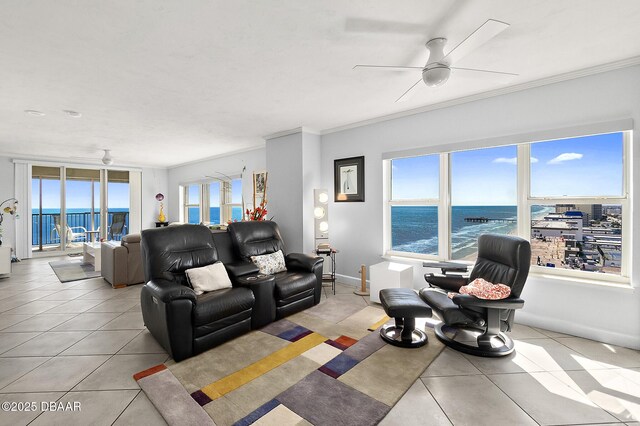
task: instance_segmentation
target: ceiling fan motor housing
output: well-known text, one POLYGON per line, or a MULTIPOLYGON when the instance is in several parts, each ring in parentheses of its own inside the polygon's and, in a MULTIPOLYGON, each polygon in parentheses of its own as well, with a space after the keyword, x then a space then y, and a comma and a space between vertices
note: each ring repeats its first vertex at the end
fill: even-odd
POLYGON ((435 38, 427 42, 426 46, 430 53, 427 64, 426 65, 422 72, 422 78, 425 84, 430 87, 436 87, 445 83, 449 78, 451 71, 448 64, 443 61, 444 55, 444 47, 447 41, 447 38, 435 38))
POLYGON ((436 87, 441 85, 445 83, 449 78, 451 71, 448 65, 436 63, 425 68, 422 72, 422 78, 425 84, 430 87, 436 87))

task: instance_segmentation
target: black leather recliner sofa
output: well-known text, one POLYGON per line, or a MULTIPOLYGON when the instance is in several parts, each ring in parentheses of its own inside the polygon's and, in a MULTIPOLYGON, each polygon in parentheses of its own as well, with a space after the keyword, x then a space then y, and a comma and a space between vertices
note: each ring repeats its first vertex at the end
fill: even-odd
POLYGON ((290 254, 286 256, 287 270, 274 276, 258 277, 258 268, 245 256, 270 253, 285 248, 277 225, 271 221, 233 224, 234 231, 212 233, 208 228, 198 225, 184 225, 145 230, 141 233, 141 249, 146 283, 141 292, 141 307, 145 324, 153 336, 176 361, 190 357, 244 333, 253 328, 258 328, 276 319, 299 311, 319 303, 322 286, 322 259, 302 254, 290 254), (196 295, 187 281, 185 270, 208 265, 220 260, 226 267, 232 282, 232 288, 196 295))
MULTIPOLYGON (((322 286, 322 276, 323 260, 319 257, 314 257, 298 253, 292 253, 285 256, 286 272, 275 273, 275 290, 274 297, 276 308, 276 318, 281 318, 310 307, 320 302, 322 286)), ((280 232, 276 223, 271 221, 248 221, 229 224, 228 233, 233 245, 234 251, 238 256, 241 262, 251 263, 250 257, 273 253, 281 249, 285 254, 285 247, 280 232)))

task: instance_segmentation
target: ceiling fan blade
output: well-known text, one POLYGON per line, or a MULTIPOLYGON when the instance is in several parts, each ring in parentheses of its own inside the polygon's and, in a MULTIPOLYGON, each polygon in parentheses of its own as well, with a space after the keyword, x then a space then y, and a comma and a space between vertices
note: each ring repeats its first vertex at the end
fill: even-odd
POLYGON ((385 70, 396 71, 421 70, 423 69, 423 67, 415 67, 395 66, 373 65, 356 65, 352 68, 354 69, 359 68, 369 68, 385 70))
POLYGON ((442 59, 451 63, 455 63, 482 45, 490 40, 509 27, 509 24, 491 19, 489 19, 446 55, 446 56, 442 59))
POLYGON ((458 71, 458 70, 465 71, 477 72, 503 75, 512 76, 517 76, 520 74, 513 73, 503 72, 488 70, 474 69, 468 68, 450 67, 450 69, 458 71))
POLYGON ((397 103, 399 102, 403 102, 411 98, 418 90, 418 88, 423 87, 419 84, 422 83, 422 79, 420 79, 414 84, 398 98, 395 102, 397 103))

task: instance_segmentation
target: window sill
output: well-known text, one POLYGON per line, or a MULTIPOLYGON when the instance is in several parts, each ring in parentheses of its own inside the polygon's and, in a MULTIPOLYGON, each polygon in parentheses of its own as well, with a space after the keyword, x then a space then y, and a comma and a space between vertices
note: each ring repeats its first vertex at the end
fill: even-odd
POLYGON ((633 291, 634 289, 631 285, 630 278, 613 276, 594 279, 590 277, 579 276, 574 274, 553 273, 546 271, 542 268, 532 267, 529 276, 534 278, 558 281, 569 284, 573 284, 581 286, 588 285, 592 286, 607 287, 616 289, 633 291))
MULTIPOLYGON (((557 281, 564 283, 578 285, 582 286, 586 285, 612 288, 627 291, 634 291, 634 287, 631 286, 631 281, 629 277, 606 276, 596 279, 577 275, 568 271, 566 273, 546 270, 547 268, 536 267, 534 264, 530 271, 529 276, 533 278, 557 281)), ((388 253, 380 257, 383 261, 396 262, 410 264, 421 267, 424 261, 439 261, 443 260, 435 256, 412 256, 408 255, 406 256, 388 253)), ((455 261, 459 263, 465 263, 472 267, 474 262, 455 261)))

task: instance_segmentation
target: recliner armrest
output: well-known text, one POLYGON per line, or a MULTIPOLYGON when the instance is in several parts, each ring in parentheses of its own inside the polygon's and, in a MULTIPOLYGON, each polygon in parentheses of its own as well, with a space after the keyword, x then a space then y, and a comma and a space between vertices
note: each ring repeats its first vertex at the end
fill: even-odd
POLYGON ((522 308, 524 304, 524 300, 516 297, 509 297, 505 299, 494 300, 480 299, 474 296, 463 294, 457 294, 452 298, 453 302, 462 307, 472 307, 498 309, 518 309, 522 308))
POLYGON ((189 300, 194 303, 196 303, 197 297, 193 289, 170 281, 160 279, 158 280, 151 280, 145 284, 146 288, 150 291, 151 295, 164 303, 169 303, 174 300, 185 299, 189 300))
POLYGON ((445 290, 454 292, 458 292, 461 287, 469 283, 469 278, 460 276, 450 275, 438 275, 431 273, 423 275, 425 279, 431 286, 440 288, 445 290))
POLYGON ((231 280, 235 282, 240 277, 251 274, 255 274, 259 272, 259 268, 255 264, 251 262, 238 262, 232 263, 224 264, 225 268, 230 276, 231 280))
POLYGON ((298 270, 309 272, 314 272, 314 268, 319 264, 322 264, 324 260, 320 257, 316 257, 308 255, 301 253, 291 253, 285 256, 285 262, 287 269, 298 270))

